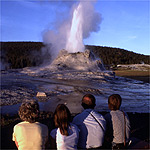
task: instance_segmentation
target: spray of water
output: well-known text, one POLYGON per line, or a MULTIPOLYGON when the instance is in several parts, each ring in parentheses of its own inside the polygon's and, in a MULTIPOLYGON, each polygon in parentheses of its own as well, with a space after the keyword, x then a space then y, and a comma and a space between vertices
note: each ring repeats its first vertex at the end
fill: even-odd
MULTIPOLYGON (((99 28, 101 21, 101 15, 97 12, 95 10, 94 6, 95 2, 91 1, 80 1, 79 3, 74 5, 71 9, 70 17, 66 20, 64 20, 59 26, 57 21, 56 23, 55 30, 48 30, 45 32, 44 33, 43 38, 43 42, 48 45, 51 45, 50 52, 51 55, 55 57, 57 56, 60 50, 65 49, 70 53, 78 52, 83 52, 84 50, 84 46, 83 39, 87 38, 90 36, 91 32, 95 32, 99 31, 100 27, 99 28)), ((60 20, 58 16, 58 20, 60 20)))
POLYGON ((73 52, 82 51, 84 50, 83 37, 83 32, 82 27, 83 29, 82 25, 83 27, 83 19, 82 8, 83 10, 81 3, 80 3, 74 11, 71 25, 71 28, 68 34, 68 39, 66 44, 66 48, 65 49, 69 52, 73 52))

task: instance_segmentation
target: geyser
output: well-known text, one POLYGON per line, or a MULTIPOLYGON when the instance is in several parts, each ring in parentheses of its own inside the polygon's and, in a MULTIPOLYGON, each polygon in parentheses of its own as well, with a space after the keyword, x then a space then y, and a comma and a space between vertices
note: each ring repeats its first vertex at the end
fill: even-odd
POLYGON ((57 20, 54 24, 54 29, 45 31, 43 37, 43 42, 51 48, 48 48, 51 55, 52 57, 53 55, 53 59, 56 58, 60 50, 65 49, 70 53, 81 52, 85 51, 84 50, 84 46, 83 39, 85 39, 89 37, 91 33, 92 32, 96 32, 101 28, 99 27, 101 20, 101 15, 95 11, 94 6, 95 2, 93 1, 80 1, 79 3, 75 3, 71 9, 70 13, 66 13, 71 15, 66 19, 60 23, 59 20, 62 20, 63 16, 57 16, 57 20))
POLYGON ((75 9, 73 13, 73 15, 70 31, 68 33, 68 39, 66 44, 66 48, 64 48, 70 52, 84 51, 83 37, 82 33, 83 35, 82 27, 83 29, 82 25, 83 27, 83 19, 82 8, 83 10, 82 6, 83 7, 81 3, 79 3, 79 5, 75 9))

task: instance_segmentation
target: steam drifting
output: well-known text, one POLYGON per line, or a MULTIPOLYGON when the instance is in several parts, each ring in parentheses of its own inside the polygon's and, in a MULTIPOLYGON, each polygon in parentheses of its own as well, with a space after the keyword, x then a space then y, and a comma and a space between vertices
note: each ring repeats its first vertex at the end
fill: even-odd
POLYGON ((79 3, 75 3, 72 7, 70 11, 70 15, 68 19, 63 21, 59 26, 57 20, 55 23, 56 25, 55 30, 48 30, 44 32, 43 37, 43 42, 48 45, 51 45, 51 50, 53 51, 50 51, 51 55, 55 58, 58 54, 60 50, 65 49, 70 53, 74 53, 80 51, 78 52, 83 52, 84 50, 84 46, 83 39, 87 38, 89 37, 91 32, 97 32, 100 28, 101 19, 101 15, 95 11, 94 6, 95 2, 91 1, 80 1, 79 3))

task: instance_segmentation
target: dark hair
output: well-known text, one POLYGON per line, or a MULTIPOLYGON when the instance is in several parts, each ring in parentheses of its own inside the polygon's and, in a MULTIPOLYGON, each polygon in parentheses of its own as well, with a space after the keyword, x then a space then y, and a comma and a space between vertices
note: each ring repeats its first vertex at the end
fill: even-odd
POLYGON ((54 113, 54 120, 55 126, 59 128, 62 135, 66 135, 67 136, 69 135, 68 130, 69 125, 70 127, 71 118, 71 114, 67 106, 63 104, 58 104, 54 113))
POLYGON ((120 95, 118 94, 111 94, 113 95, 109 96, 108 101, 108 105, 110 110, 119 110, 122 102, 122 99, 120 95))
POLYGON ((96 100, 94 96, 91 94, 87 94, 83 96, 82 101, 82 105, 84 109, 90 109, 88 108, 94 109, 94 108, 96 104, 95 105, 96 100), (87 98, 88 98, 88 99, 87 100, 87 98))
POLYGON ((39 115, 39 106, 38 102, 34 101, 30 101, 26 102, 22 103, 22 104, 19 109, 18 113, 21 119, 21 120, 26 121, 30 122, 28 123, 32 123, 36 122, 39 115))

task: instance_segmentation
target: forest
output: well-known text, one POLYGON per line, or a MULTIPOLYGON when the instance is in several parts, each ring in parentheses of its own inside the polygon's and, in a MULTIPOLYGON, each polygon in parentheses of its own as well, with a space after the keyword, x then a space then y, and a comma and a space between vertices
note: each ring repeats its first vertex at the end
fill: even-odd
MULTIPOLYGON (((28 67, 34 66, 38 66, 44 62, 44 61, 49 60, 50 62, 51 57, 49 53, 48 54, 48 49, 50 49, 50 46, 48 47, 41 42, 0 42, 1 48, 1 53, 0 51, 1 57, 1 64, 5 64, 6 68, 14 69, 28 67), (44 54, 43 52, 44 50, 44 54)), ((103 61, 104 65, 109 66, 121 64, 142 64, 140 63, 150 64, 150 60, 149 62, 150 56, 148 55, 146 55, 135 53, 134 52, 118 48, 107 47, 90 45, 86 45, 85 47, 93 52, 97 58, 99 58, 103 61)))

